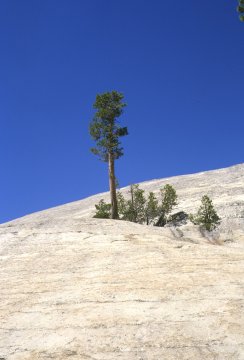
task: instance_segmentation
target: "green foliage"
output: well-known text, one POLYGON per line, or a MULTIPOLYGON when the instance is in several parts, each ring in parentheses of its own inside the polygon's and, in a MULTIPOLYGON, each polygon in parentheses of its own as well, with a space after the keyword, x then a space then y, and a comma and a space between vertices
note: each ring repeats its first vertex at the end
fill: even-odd
MULTIPOLYGON (((141 189, 138 184, 130 186, 129 197, 128 201, 119 190, 117 192, 118 211, 120 220, 125 220, 141 224, 146 224, 148 225, 153 224, 156 226, 164 226, 169 222, 176 226, 186 222, 188 218, 196 225, 200 225, 204 229, 208 231, 214 230, 220 223, 220 219, 215 210, 211 199, 206 194, 202 198, 202 203, 196 215, 189 215, 182 211, 172 215, 170 215, 174 206, 177 205, 177 196, 176 191, 171 185, 166 184, 163 189, 160 189, 161 199, 160 205, 153 191, 148 193, 148 198, 145 197, 145 191, 141 189), (155 224, 155 219, 157 220, 155 224)), ((108 219, 111 217, 111 204, 106 203, 103 199, 99 201, 98 205, 95 205, 96 211, 95 218, 108 219)))
POLYGON ((105 203, 103 199, 98 202, 100 203, 95 205, 96 211, 96 215, 95 213, 94 218, 109 219, 111 216, 111 204, 105 203))
POLYGON ((206 195, 205 194, 202 198, 201 203, 202 203, 196 215, 190 215, 189 217, 192 222, 196 225, 200 225, 201 226, 208 231, 212 231, 213 230, 219 225, 221 220, 217 214, 215 210, 211 199, 206 195))
POLYGON ((127 200, 126 202, 126 206, 123 213, 121 215, 121 219, 124 220, 134 222, 136 222, 136 215, 135 210, 133 204, 134 203, 130 200, 127 200))
POLYGON ((161 191, 161 204, 159 207, 159 203, 154 193, 151 191, 146 199, 144 190, 140 189, 138 184, 134 184, 136 185, 131 185, 129 193, 130 196, 128 200, 126 200, 121 192, 117 192, 118 210, 120 219, 138 223, 142 224, 146 223, 147 225, 154 224, 156 218, 158 222, 154 225, 160 226, 164 226, 167 221, 167 216, 171 211, 176 202, 177 197, 176 192, 171 185, 166 185, 161 191))
POLYGON ((146 200, 144 194, 144 190, 140 189, 138 184, 134 184, 136 185, 131 185, 129 193, 130 197, 128 200, 125 199, 121 192, 117 192, 118 210, 120 217, 120 219, 138 223, 142 224, 146 221, 145 208, 146 204, 146 200))
POLYGON ((130 193, 130 199, 126 201, 125 210, 123 214, 123 219, 126 220, 142 224, 143 223, 145 222, 145 206, 146 200, 144 194, 144 190, 140 189, 138 184, 134 184, 136 185, 131 185, 129 195, 130 193))
MULTIPOLYGON (((142 224, 146 223, 148 225, 153 224, 156 226, 164 226, 168 223, 171 223, 175 226, 179 226, 187 221, 188 217, 194 224, 201 226, 204 229, 211 231, 215 229, 220 223, 220 219, 213 206, 212 201, 207 195, 203 196, 201 201, 202 203, 196 215, 189 215, 182 211, 172 215, 170 215, 174 206, 177 205, 177 197, 176 190, 171 185, 167 184, 160 190, 161 196, 161 201, 160 205, 154 193, 150 191, 146 200, 144 190, 140 189, 138 184, 134 185, 131 185, 129 193, 130 197, 127 201, 120 191, 117 191, 118 212, 120 220, 125 220, 142 224), (154 223, 156 218, 158 220, 154 223)), ((111 217, 111 204, 105 203, 103 199, 96 206, 96 211, 95 218, 100 218, 107 219, 111 217)))
POLYGON ((160 190, 161 193, 162 205, 163 212, 167 215, 172 211, 173 207, 177 205, 177 197, 176 190, 170 184, 166 184, 163 189, 160 190))
POLYGON ((144 194, 144 190, 140 189, 138 184, 131 186, 131 204, 133 209, 134 215, 134 221, 141 224, 145 221, 145 206, 146 200, 144 194))
POLYGON ((122 193, 119 191, 117 191, 117 195, 118 211, 120 219, 125 220, 125 218, 124 218, 127 211, 127 202, 124 197, 122 193))
POLYGON ((158 215, 159 210, 158 201, 154 193, 153 192, 149 192, 149 193, 146 204, 145 211, 146 221, 147 225, 148 225, 154 222, 155 219, 158 215))
POLYGON ((123 136, 128 135, 127 127, 121 127, 117 119, 123 112, 123 108, 127 105, 122 102, 124 95, 116 91, 111 92, 107 92, 96 96, 96 100, 93 106, 97 111, 90 125, 90 134, 93 139, 96 143, 96 147, 92 148, 91 150, 94 154, 99 156, 102 161, 108 162, 108 157, 110 153, 114 161, 123 155, 123 149, 120 143, 119 138, 123 136))
POLYGON ((170 184, 166 184, 163 189, 160 190, 161 196, 161 204, 159 207, 159 216, 158 220, 155 225, 158 226, 164 226, 166 225, 168 216, 171 212, 174 206, 177 205, 177 197, 176 190, 170 184))
POLYGON ((238 0, 239 4, 237 8, 238 14, 239 12, 239 17, 241 21, 244 21, 244 0, 239 0, 239 2, 238 0))

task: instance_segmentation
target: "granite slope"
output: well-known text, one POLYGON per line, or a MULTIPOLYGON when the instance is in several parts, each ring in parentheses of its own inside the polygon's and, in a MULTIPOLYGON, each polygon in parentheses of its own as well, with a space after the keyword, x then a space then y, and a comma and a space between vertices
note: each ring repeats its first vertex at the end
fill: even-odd
MULTIPOLYGON (((101 194, 82 200, 26 216, 0 226, 0 272, 1 280, 0 303, 0 359, 11 360, 34 359, 157 360, 162 359, 201 360, 244 359, 244 194, 244 164, 230 168, 140 183, 144 190, 157 192, 164 184, 169 183, 175 187, 179 196, 179 204, 176 211, 194 212, 200 204, 201 195, 208 193, 223 220, 220 231, 213 236, 205 236, 198 228, 189 223, 181 227, 157 228, 120 221, 93 219, 94 206, 101 198, 108 199, 108 193, 101 194)), ((121 189, 126 194, 128 188, 121 189)))

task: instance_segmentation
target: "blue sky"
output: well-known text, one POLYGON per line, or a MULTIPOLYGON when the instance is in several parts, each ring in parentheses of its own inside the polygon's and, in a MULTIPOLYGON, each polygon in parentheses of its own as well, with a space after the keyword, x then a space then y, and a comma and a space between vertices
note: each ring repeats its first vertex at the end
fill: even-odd
POLYGON ((129 134, 123 141, 125 156, 116 162, 117 175, 121 186, 146 180, 219 168, 243 162, 244 111, 243 107, 244 79, 244 24, 239 21, 236 11, 237 1, 207 0, 203 2, 175 0, 125 0, 121 2, 112 0, 0 0, 0 161, 1 165, 0 188, 0 223, 36 211, 79 199, 108 189, 107 164, 100 162, 88 149, 93 145, 88 132, 88 125, 94 113, 92 107, 97 93, 113 90, 123 91, 127 105, 121 123, 128 126, 129 134))

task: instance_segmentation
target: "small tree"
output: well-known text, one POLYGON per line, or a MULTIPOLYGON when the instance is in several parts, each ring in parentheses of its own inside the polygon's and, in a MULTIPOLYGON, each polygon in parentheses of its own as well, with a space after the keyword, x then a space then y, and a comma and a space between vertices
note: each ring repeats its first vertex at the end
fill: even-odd
POLYGON ((111 214, 111 204, 105 203, 103 199, 101 200, 100 200, 98 204, 95 205, 96 211, 96 215, 95 213, 94 218, 99 218, 106 219, 110 218, 111 214))
POLYGON ((144 194, 144 190, 140 189, 138 184, 132 186, 133 192, 133 205, 135 216, 135 222, 139 223, 141 224, 145 222, 145 208, 146 200, 144 194))
POLYGON ((123 149, 120 143, 119 138, 128 134, 127 127, 121 127, 117 119, 120 117, 126 104, 122 102, 124 95, 116 91, 108 92, 96 96, 96 100, 93 106, 97 111, 90 125, 90 135, 96 142, 96 147, 91 149, 94 154, 99 156, 101 161, 108 162, 109 172, 109 181, 111 204, 111 219, 118 219, 118 213, 116 191, 116 182, 114 161, 121 157, 123 154, 123 149))
POLYGON ((134 185, 131 185, 129 193, 130 195, 130 199, 126 200, 124 199, 123 195, 119 192, 117 193, 118 201, 118 208, 120 216, 121 219, 133 222, 140 223, 140 224, 144 223, 146 218, 145 215, 145 208, 146 200, 144 194, 144 190, 140 189, 138 184, 134 185))
POLYGON ((167 218, 170 213, 175 205, 177 205, 177 197, 176 190, 170 184, 166 184, 163 189, 160 190, 161 196, 161 204, 159 208, 159 217, 157 223, 154 225, 159 226, 165 226, 167 222, 167 218))
POLYGON ((131 198, 127 201, 126 208, 124 216, 124 219, 130 221, 142 224, 145 220, 145 206, 146 200, 144 196, 144 190, 140 189, 138 184, 134 184, 136 185, 131 185, 130 190, 130 196, 131 198))
POLYGON ((158 201, 154 193, 153 192, 149 192, 149 194, 147 200, 145 211, 146 217, 146 221, 147 225, 151 224, 158 215, 159 210, 158 205, 158 201))
POLYGON ((244 0, 238 0, 239 4, 237 8, 237 10, 239 14, 240 20, 243 21, 244 21, 244 0))
POLYGON ((202 198, 201 202, 202 204, 199 209, 196 215, 192 215, 191 214, 190 219, 194 224, 202 226, 202 227, 208 231, 212 231, 213 230, 219 225, 221 220, 217 214, 215 210, 211 199, 206 195, 205 194, 202 198))

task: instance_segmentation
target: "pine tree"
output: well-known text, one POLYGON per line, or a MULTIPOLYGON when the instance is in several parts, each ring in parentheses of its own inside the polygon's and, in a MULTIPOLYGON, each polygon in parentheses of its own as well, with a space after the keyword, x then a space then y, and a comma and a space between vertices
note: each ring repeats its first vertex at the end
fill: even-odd
POLYGON ((161 204, 159 208, 159 218, 156 224, 154 225, 159 226, 165 226, 167 222, 167 218, 170 213, 175 205, 177 205, 177 197, 176 190, 170 184, 166 184, 163 189, 160 190, 161 196, 161 204))
POLYGON ((217 214, 217 213, 214 208, 212 201, 206 194, 202 198, 201 203, 202 203, 196 215, 192 215, 191 214, 190 219, 194 224, 202 226, 202 227, 208 231, 212 231, 213 230, 219 225, 221 220, 217 214))
POLYGON ((145 220, 145 203, 146 201, 144 195, 144 190, 140 189, 138 184, 135 184, 130 186, 130 192, 129 190, 130 198, 126 203, 126 207, 124 215, 124 219, 130 221, 138 223, 143 223, 145 220))
POLYGON ((124 95, 116 91, 108 92, 96 96, 96 100, 93 106, 97 111, 90 125, 90 135, 96 142, 96 147, 91 149, 94 154, 99 156, 101 161, 108 162, 109 172, 109 181, 111 204, 111 219, 118 219, 118 213, 116 191, 116 186, 115 167, 114 162, 123 155, 123 150, 119 138, 128 134, 127 127, 121 127, 118 121, 118 117, 120 117, 126 104, 122 102, 124 95))
POLYGON ((138 184, 130 185, 130 189, 129 193, 130 197, 127 201, 119 193, 119 198, 118 202, 119 206, 119 211, 122 215, 121 219, 125 220, 142 224, 146 221, 145 211, 145 207, 146 201, 144 194, 144 190, 140 189, 138 184))
POLYGON ((145 212, 146 216, 146 221, 147 225, 151 224, 157 216, 158 214, 159 209, 158 206, 158 201, 154 193, 153 192, 149 192, 149 194, 147 200, 145 212))
POLYGON ((144 190, 140 189, 138 184, 132 186, 133 190, 133 205, 135 217, 135 222, 139 223, 141 224, 145 222, 145 208, 146 200, 144 194, 144 190))

